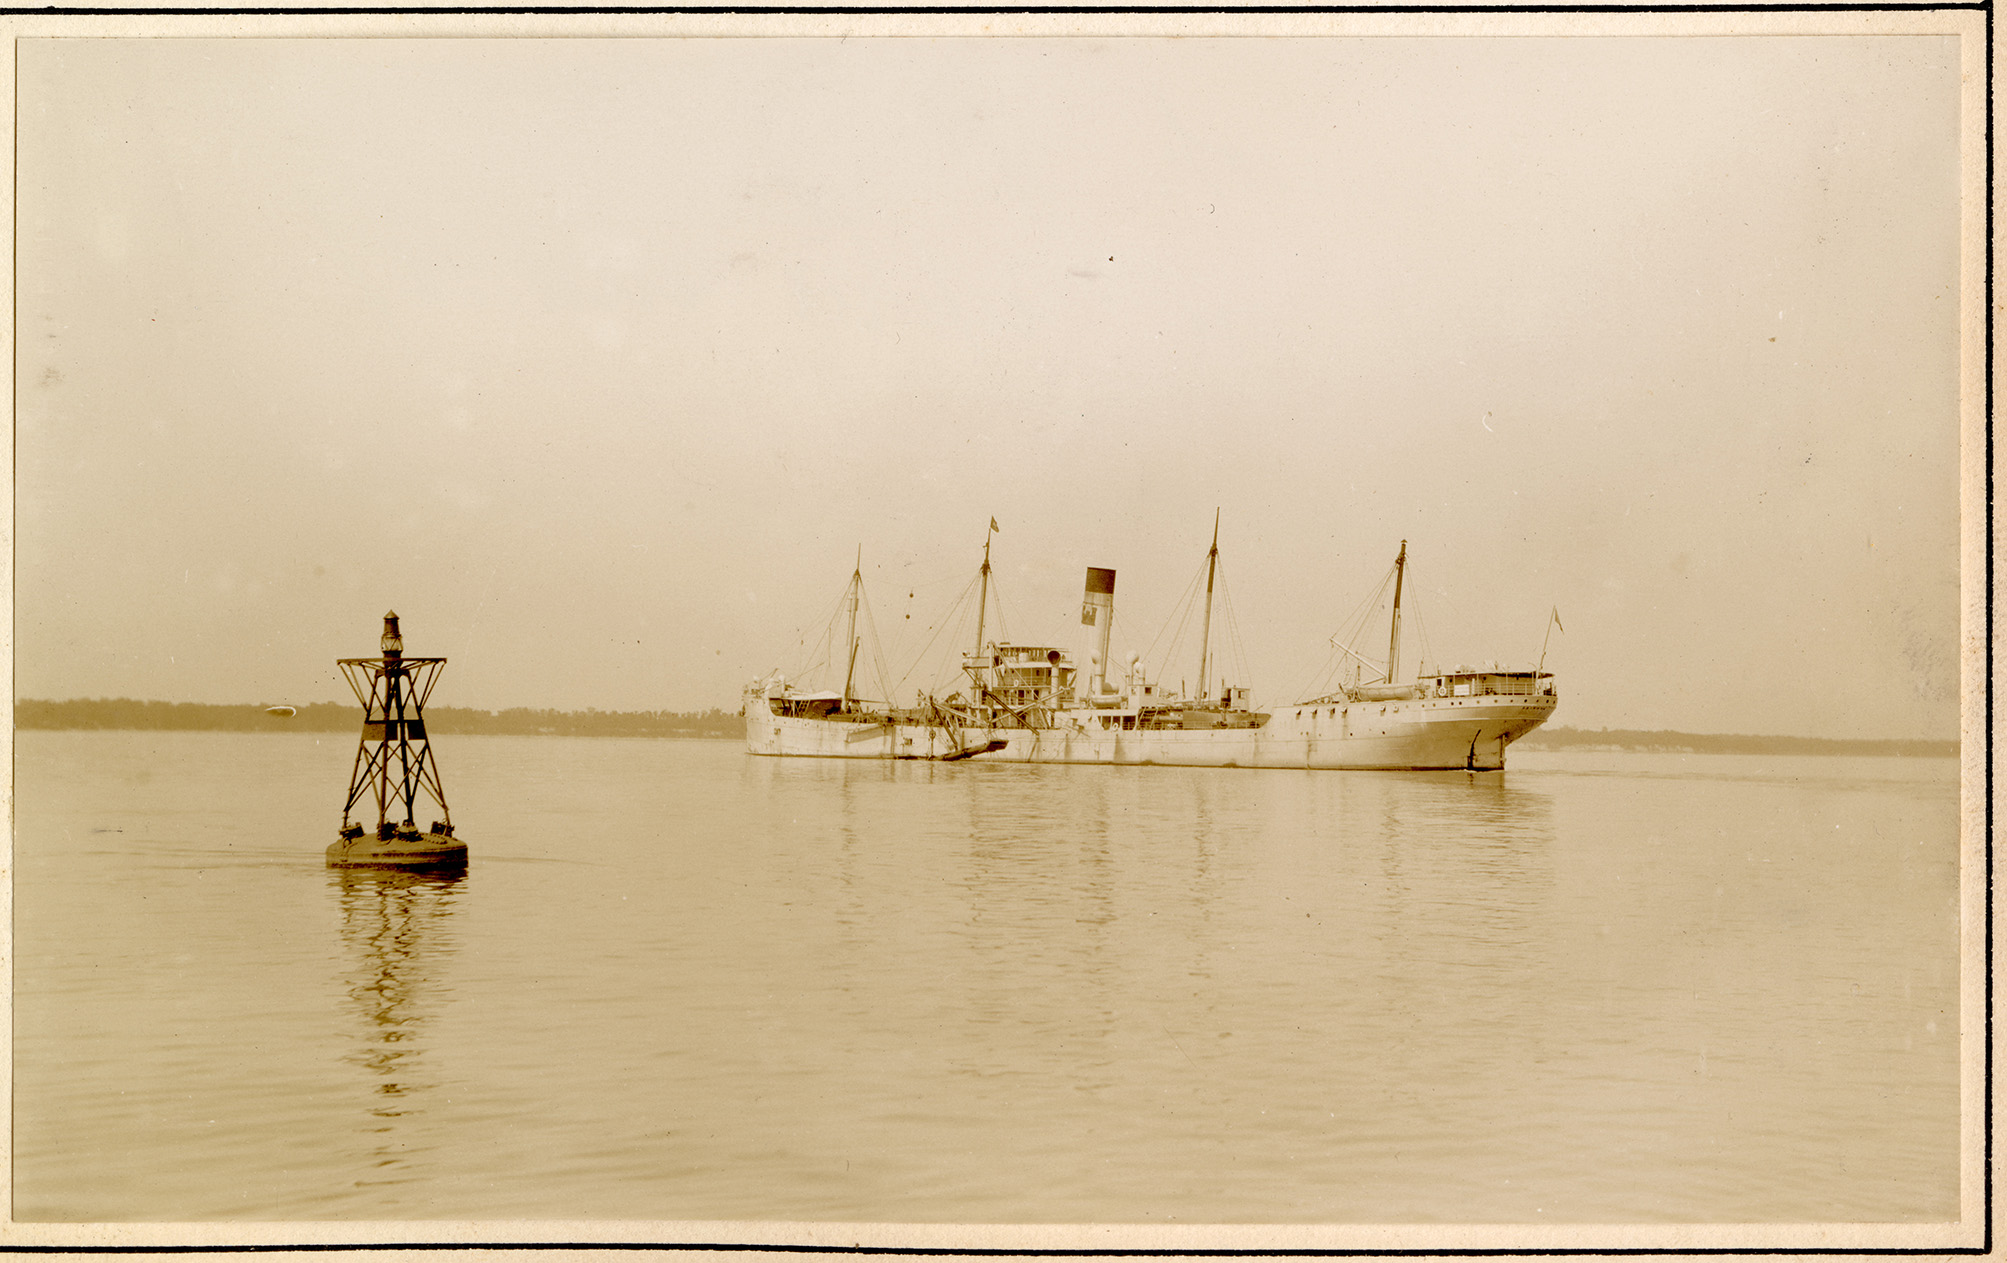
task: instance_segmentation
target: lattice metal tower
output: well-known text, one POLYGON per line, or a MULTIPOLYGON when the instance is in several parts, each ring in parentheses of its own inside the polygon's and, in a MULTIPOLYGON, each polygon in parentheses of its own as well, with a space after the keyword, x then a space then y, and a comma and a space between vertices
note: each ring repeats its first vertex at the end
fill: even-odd
POLYGON ((440 657, 405 657, 397 613, 386 613, 378 658, 338 659, 339 666, 366 713, 344 810, 340 839, 327 851, 330 863, 395 864, 434 863, 465 859, 465 844, 456 840, 436 760, 426 732, 423 708, 447 659, 440 657), (420 799, 430 799, 439 816, 422 833, 416 824, 420 799), (376 818, 373 833, 351 817, 359 814, 365 823, 373 805, 376 818))

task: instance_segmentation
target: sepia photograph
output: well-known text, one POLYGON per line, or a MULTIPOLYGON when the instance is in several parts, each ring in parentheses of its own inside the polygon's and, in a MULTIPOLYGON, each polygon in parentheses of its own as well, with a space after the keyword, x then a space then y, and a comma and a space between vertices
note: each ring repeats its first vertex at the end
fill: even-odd
POLYGON ((0 1248, 526 1245, 1045 1251, 1969 1250, 1990 1242, 1989 11, 1804 9, 1758 12, 210 14, 13 16, 10 1204, 0 1248))

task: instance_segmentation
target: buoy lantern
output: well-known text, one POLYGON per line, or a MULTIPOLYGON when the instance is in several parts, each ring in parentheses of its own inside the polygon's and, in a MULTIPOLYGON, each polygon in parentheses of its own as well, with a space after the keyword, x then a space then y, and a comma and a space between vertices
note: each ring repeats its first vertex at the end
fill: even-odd
POLYGON ((379 658, 338 659, 338 664, 364 710, 362 731, 338 838, 326 851, 329 866, 460 867, 467 863, 467 846, 455 837, 436 759, 428 740, 422 710, 447 659, 404 656, 398 616, 393 610, 385 615, 379 658), (436 807, 437 818, 423 831, 416 824, 421 797, 436 807), (377 818, 373 830, 365 823, 372 801, 377 818))

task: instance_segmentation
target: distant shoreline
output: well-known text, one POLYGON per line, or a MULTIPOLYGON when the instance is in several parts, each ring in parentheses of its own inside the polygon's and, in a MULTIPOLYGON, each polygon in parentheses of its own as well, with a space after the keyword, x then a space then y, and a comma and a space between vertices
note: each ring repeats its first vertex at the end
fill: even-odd
MULTIPOLYGON (((14 704, 17 730, 313 731, 355 733, 360 722, 360 708, 349 703, 312 703, 298 706, 293 716, 270 715, 263 705, 230 705, 102 699, 56 701, 21 699, 14 704)), ((1843 739, 1769 735, 1697 734, 1660 730, 1584 730, 1554 726, 1540 729, 1517 742, 1517 748, 1540 751, 1601 750, 1664 753, 1866 756, 1893 757, 1954 757, 1960 752, 1957 740, 1843 739)), ((430 730, 437 735, 483 734, 744 739, 744 721, 738 713, 715 709, 699 712, 645 711, 641 712, 571 711, 519 708, 496 711, 434 706, 425 712, 430 730)))
POLYGON ((1660 753, 1863 756, 1896 757, 1956 757, 1961 747, 1959 741, 1911 739, 1839 739, 1774 735, 1698 734, 1659 730, 1585 730, 1557 727, 1539 729, 1514 743, 1513 749, 1552 751, 1615 750, 1660 753))
MULTIPOLYGON (((312 703, 297 705, 293 715, 271 715, 264 704, 231 705, 103 699, 56 701, 22 699, 15 702, 16 729, 51 730, 297 731, 359 733, 362 709, 353 703, 312 703)), ((714 709, 701 712, 641 712, 567 711, 518 708, 496 711, 436 706, 424 710, 429 732, 440 736, 476 734, 647 737, 701 737, 743 739, 744 722, 738 714, 714 709)))

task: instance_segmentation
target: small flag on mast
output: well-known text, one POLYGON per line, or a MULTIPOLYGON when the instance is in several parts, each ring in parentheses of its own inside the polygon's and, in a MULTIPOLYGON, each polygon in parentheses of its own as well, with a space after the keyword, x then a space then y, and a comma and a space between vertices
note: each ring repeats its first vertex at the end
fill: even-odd
POLYGON ((992 532, 1000 532, 1000 528, 995 518, 991 517, 989 525, 989 530, 992 532))
POLYGON ((1565 633, 1565 628, 1561 623, 1558 616, 1558 606, 1551 606, 1550 611, 1550 624, 1543 636, 1543 641, 1540 659, 1536 669, 1536 673, 1544 670, 1544 662, 1549 640, 1553 629, 1559 628, 1565 633))

